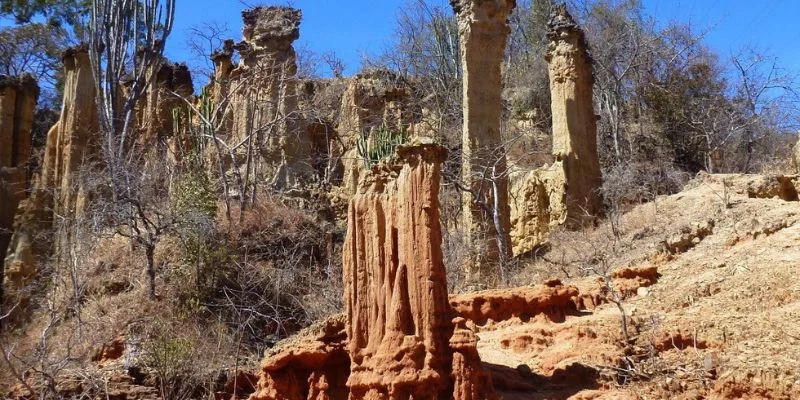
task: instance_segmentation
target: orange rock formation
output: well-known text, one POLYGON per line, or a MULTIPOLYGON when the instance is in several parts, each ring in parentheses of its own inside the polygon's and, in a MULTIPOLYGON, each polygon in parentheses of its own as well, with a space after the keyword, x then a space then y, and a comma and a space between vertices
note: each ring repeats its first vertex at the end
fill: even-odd
POLYGON ((381 171, 366 177, 350 204, 344 254, 345 303, 348 316, 348 349, 352 360, 351 375, 348 382, 352 398, 378 399, 383 398, 441 398, 449 390, 448 379, 451 359, 448 342, 453 330, 449 315, 446 278, 441 247, 441 229, 439 223, 439 191, 440 167, 447 153, 443 148, 435 145, 425 145, 402 150, 399 155, 404 163, 400 169, 381 171))
POLYGON ((447 150, 437 144, 417 143, 399 148, 395 159, 382 164, 363 176, 357 193, 350 202, 344 253, 345 302, 347 314, 343 333, 334 321, 282 345, 266 358, 256 394, 250 399, 371 399, 402 400, 447 399, 474 400, 494 398, 491 380, 482 367, 477 351, 477 336, 466 327, 464 318, 454 318, 448 301, 447 284, 441 246, 442 235, 439 219, 439 191, 440 171, 447 150), (349 365, 348 375, 341 373, 349 365))

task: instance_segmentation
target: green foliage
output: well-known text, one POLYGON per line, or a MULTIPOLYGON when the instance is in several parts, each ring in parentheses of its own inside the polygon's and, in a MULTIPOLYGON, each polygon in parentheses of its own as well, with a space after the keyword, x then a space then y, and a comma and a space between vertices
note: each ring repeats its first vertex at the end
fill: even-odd
POLYGON ((62 26, 67 25, 74 26, 79 24, 81 18, 89 13, 91 2, 90 0, 0 0, 0 15, 5 16, 13 16, 17 24, 29 23, 35 17, 41 16, 46 19, 48 24, 54 26, 62 26))
POLYGON ((178 223, 178 232, 181 243, 184 262, 194 269, 185 272, 186 278, 193 277, 194 287, 188 288, 182 296, 182 302, 188 313, 198 311, 203 300, 209 296, 222 276, 222 265, 227 261, 229 256, 225 246, 219 245, 219 236, 216 223, 217 203, 217 193, 206 172, 204 161, 204 151, 210 128, 204 121, 210 121, 215 107, 205 89, 200 97, 198 110, 177 108, 173 110, 173 130, 182 143, 181 165, 180 172, 173 185, 172 200, 178 223))
POLYGON ((143 350, 144 361, 147 367, 151 368, 155 373, 161 397, 165 399, 183 399, 191 397, 192 388, 190 384, 192 378, 196 343, 191 339, 176 337, 167 333, 161 333, 156 337, 146 341, 143 350))
POLYGON ((361 136, 356 143, 358 153, 363 162, 366 169, 370 169, 381 161, 390 157, 394 154, 397 147, 408 142, 409 136, 406 129, 402 128, 398 131, 390 130, 384 123, 374 132, 370 135, 366 134, 361 136))

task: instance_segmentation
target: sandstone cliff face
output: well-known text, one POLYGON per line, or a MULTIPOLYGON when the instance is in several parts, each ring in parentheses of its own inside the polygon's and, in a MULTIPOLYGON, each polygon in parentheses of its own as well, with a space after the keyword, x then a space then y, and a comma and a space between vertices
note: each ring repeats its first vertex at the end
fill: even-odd
POLYGON ((42 169, 38 180, 34 183, 30 198, 22 202, 14 222, 14 232, 5 261, 5 289, 15 290, 24 286, 35 274, 35 256, 43 255, 48 241, 37 236, 51 227, 54 213, 68 219, 80 214, 84 205, 86 195, 76 176, 81 168, 94 158, 99 150, 97 109, 95 103, 95 87, 87 50, 84 46, 67 50, 63 56, 65 76, 63 105, 59 121, 48 133, 42 169))
MULTIPOLYGON (((463 104, 462 179, 466 184, 487 206, 492 207, 495 202, 499 205, 499 215, 505 243, 509 243, 508 234, 510 227, 508 201, 508 182, 506 174, 506 159, 500 131, 502 107, 502 84, 501 63, 510 30, 507 19, 516 4, 514 0, 451 0, 451 4, 458 18, 463 79, 463 104), (485 176, 495 177, 491 182, 484 180, 485 176)), ((473 201, 473 193, 464 193, 463 201, 464 205, 463 226, 470 238, 470 248, 479 248, 473 275, 479 275, 489 262, 498 259, 500 250, 497 245, 495 224, 491 213, 473 201)), ((510 249, 505 249, 506 256, 510 254, 510 249)))
MULTIPOLYGON (((28 75, 18 77, 0 76, 0 260, 4 259, 11 236, 13 221, 18 205, 26 196, 28 185, 28 176, 29 162, 32 154, 31 137, 32 122, 39 90, 38 86, 32 76, 28 75)), ((0 287, 0 299, 2 299, 2 291, 0 287)))
POLYGON ((383 163, 362 177, 357 193, 350 201, 343 259, 344 299, 347 314, 342 331, 335 322, 327 321, 324 329, 317 328, 267 355, 256 394, 250 399, 393 399, 402 400, 447 399, 494 399, 491 380, 482 367, 477 351, 477 338, 461 318, 454 319, 448 300, 447 285, 441 246, 442 234, 439 219, 439 186, 441 165, 446 157, 446 148, 414 138, 414 144, 398 148, 395 162, 383 163), (341 374, 345 365, 350 365, 346 375, 341 374))
POLYGON ((553 119, 552 155, 556 158, 553 163, 532 171, 512 174, 511 203, 511 238, 514 255, 526 253, 547 241, 548 233, 554 228, 560 226, 575 228, 593 220, 593 216, 601 212, 602 202, 598 192, 602 182, 597 150, 596 121, 592 103, 593 74, 584 34, 563 5, 556 8, 550 20, 548 36, 550 40, 547 57, 551 84, 551 104, 553 119))
POLYGON ((794 173, 799 174, 800 174, 800 137, 798 137, 798 141, 796 145, 794 147, 793 157, 793 161, 794 173))

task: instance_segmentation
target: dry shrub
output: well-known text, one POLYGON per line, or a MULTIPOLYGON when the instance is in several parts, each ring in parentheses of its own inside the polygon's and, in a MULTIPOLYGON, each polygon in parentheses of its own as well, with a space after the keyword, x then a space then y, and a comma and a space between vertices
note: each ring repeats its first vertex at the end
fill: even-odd
POLYGON ((224 219, 219 226, 229 255, 220 272, 217 284, 203 304, 230 323, 245 342, 257 348, 290 334, 307 325, 315 319, 328 315, 341 309, 341 265, 334 249, 332 228, 300 209, 290 207, 277 202, 266 202, 236 214, 233 224, 224 219))

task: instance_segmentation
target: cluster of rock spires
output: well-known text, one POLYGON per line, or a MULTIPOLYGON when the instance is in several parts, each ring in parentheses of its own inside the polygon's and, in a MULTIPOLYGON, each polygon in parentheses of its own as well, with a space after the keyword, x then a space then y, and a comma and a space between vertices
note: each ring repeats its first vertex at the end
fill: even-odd
MULTIPOLYGON (((356 142, 382 126, 419 135, 434 136, 423 120, 426 111, 411 105, 411 84, 389 71, 368 71, 353 78, 311 82, 297 79, 297 58, 292 44, 299 36, 301 11, 286 7, 257 7, 244 13, 243 41, 229 41, 212 57, 216 72, 206 92, 219 115, 213 116, 219 138, 227 143, 231 153, 222 155, 226 172, 248 170, 258 182, 270 182, 273 188, 282 191, 307 188, 322 180, 334 185, 327 194, 331 202, 344 204, 356 193, 359 181, 367 173, 357 153, 356 142), (322 95, 330 97, 325 107, 311 110, 312 97, 322 95), (238 52, 239 63, 232 63, 238 52), (256 142, 252 148, 242 144, 256 142)), ((464 119, 462 150, 462 178, 465 187, 462 226, 467 232, 471 248, 481 249, 472 272, 477 273, 500 257, 528 252, 545 241, 550 228, 580 220, 599 211, 599 165, 597 160, 594 115, 591 102, 592 71, 583 34, 563 7, 558 9, 551 24, 549 54, 554 123, 553 147, 556 163, 522 174, 508 167, 501 135, 501 63, 509 28, 507 20, 516 3, 512 0, 492 1, 452 0, 458 19, 464 81, 464 119), (495 205, 501 212, 491 215, 495 205)), ((94 83, 85 46, 64 52, 65 83, 63 107, 59 121, 48 133, 41 171, 33 183, 18 166, 30 158, 30 144, 19 138, 29 138, 30 120, 35 102, 35 85, 29 80, 4 79, 2 101, 2 140, 11 140, 2 148, 5 195, 15 207, 28 192, 31 198, 22 202, 19 211, 4 209, 0 219, 4 234, 0 236, 0 249, 7 250, 4 274, 13 287, 33 277, 36 256, 46 254, 51 241, 35 238, 53 228, 53 214, 72 219, 81 215, 87 195, 76 175, 97 160, 100 142, 94 95, 94 83)), ((161 159, 181 153, 175 138, 175 109, 187 111, 195 100, 192 79, 185 65, 163 63, 137 111, 138 145, 156 150, 154 157, 161 159)))
MULTIPOLYGON (((324 177, 340 185, 343 198, 349 202, 344 259, 346 317, 335 318, 311 331, 311 344, 268 356, 255 399, 447 399, 493 399, 492 382, 481 366, 476 347, 477 338, 449 302, 441 247, 442 235, 439 219, 439 181, 447 150, 423 138, 398 149, 396 157, 369 171, 358 159, 354 144, 382 126, 426 134, 420 111, 410 106, 410 84, 388 71, 371 71, 337 84, 342 87, 328 115, 310 115, 302 104, 315 94, 336 90, 336 84, 297 81, 297 60, 292 44, 299 36, 300 11, 285 7, 259 7, 244 13, 244 40, 236 45, 230 40, 213 57, 216 71, 206 93, 219 108, 220 137, 234 148, 225 161, 227 169, 252 169, 257 177, 281 191, 306 186, 324 177), (249 154, 233 144, 252 140, 262 143, 259 154, 249 154), (235 51, 241 56, 238 65, 232 64, 235 51)), ((472 245, 487 249, 476 270, 511 250, 493 239, 499 230, 516 253, 525 251, 540 243, 552 225, 582 218, 581 211, 598 212, 599 167, 596 154, 595 123, 591 101, 592 71, 583 34, 563 8, 551 22, 549 61, 553 99, 555 163, 516 179, 511 192, 517 199, 508 210, 509 177, 501 134, 501 63, 509 28, 507 20, 515 1, 452 0, 452 5, 458 16, 464 74, 463 178, 472 193, 465 193, 463 222, 470 234, 472 245), (496 203, 506 208, 496 217, 484 205, 496 203), (477 193, 484 206, 473 200, 477 193)), ((13 229, 13 237, 0 236, 0 248, 7 249, 4 288, 18 292, 36 275, 36 257, 46 255, 53 242, 38 237, 54 228, 54 215, 68 219, 80 216, 90 195, 77 177, 98 161, 101 142, 95 99, 95 85, 86 47, 77 47, 64 53, 65 82, 63 108, 58 123, 49 131, 41 171, 34 182, 28 182, 26 164, 31 155, 30 128, 38 88, 29 78, 1 80, 0 93, 0 158, 4 191, 0 192, 14 207, 0 216, 5 233, 13 229)), ((188 110, 194 100, 191 76, 184 65, 163 63, 137 111, 138 144, 156 144, 156 158, 176 153, 174 109, 188 110)))

